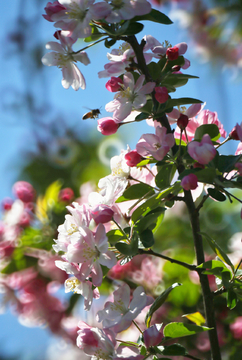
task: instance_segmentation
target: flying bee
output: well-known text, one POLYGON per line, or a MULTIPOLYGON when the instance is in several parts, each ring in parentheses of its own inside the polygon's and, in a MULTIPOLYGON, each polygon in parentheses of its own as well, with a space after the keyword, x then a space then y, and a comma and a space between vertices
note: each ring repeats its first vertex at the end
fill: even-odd
POLYGON ((88 118, 93 119, 99 118, 98 117, 100 114, 100 109, 94 109, 92 110, 91 110, 83 115, 82 119, 85 120, 90 119, 88 118))

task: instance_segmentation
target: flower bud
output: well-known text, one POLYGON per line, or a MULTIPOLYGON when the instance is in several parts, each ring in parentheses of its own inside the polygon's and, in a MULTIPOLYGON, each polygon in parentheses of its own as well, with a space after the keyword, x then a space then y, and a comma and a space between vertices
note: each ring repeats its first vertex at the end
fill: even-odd
POLYGON ((94 220, 97 225, 100 223, 104 224, 112 220, 114 213, 114 212, 109 206, 102 204, 97 206, 91 211, 91 216, 94 220))
POLYGON ((155 96, 156 100, 160 103, 165 103, 169 98, 168 91, 166 87, 155 87, 155 96))
POLYGON ((102 133, 104 135, 111 135, 117 132, 118 128, 119 128, 120 124, 114 121, 116 120, 113 119, 108 117, 104 117, 104 118, 98 120, 98 128, 97 126, 98 131, 102 133))
POLYGON ((15 183, 13 187, 13 192, 17 198, 18 198, 25 203, 32 202, 34 199, 35 195, 35 191, 32 185, 29 183, 25 181, 19 181, 15 183))
POLYGON ((181 66, 177 65, 176 65, 172 67, 172 71, 175 72, 179 72, 181 68, 181 66))
POLYGON ((166 56, 168 60, 176 60, 179 56, 179 48, 176 46, 175 46, 171 48, 168 48, 166 52, 166 56))
POLYGON ((181 186, 182 186, 184 190, 195 190, 197 188, 198 184, 198 179, 196 175, 192 173, 188 175, 183 177, 181 181, 181 186))
POLYGON ((60 191, 58 196, 59 200, 66 203, 70 203, 74 198, 74 193, 72 189, 70 188, 65 188, 60 191))
POLYGON ((184 114, 181 114, 177 121, 177 126, 182 130, 183 130, 187 127, 189 120, 188 116, 184 114))
POLYGON ((123 82, 121 78, 117 77, 111 77, 111 79, 107 82, 105 86, 108 91, 112 92, 116 92, 120 90, 121 86, 122 83, 123 85, 123 82))
POLYGON ((13 201, 11 198, 6 198, 4 199, 3 199, 2 203, 2 207, 5 211, 9 211, 12 207, 13 201))
POLYGON ((239 140, 239 137, 235 126, 231 131, 229 135, 230 138, 234 140, 239 140))
POLYGON ((144 342, 147 348, 158 345, 162 340, 163 337, 161 332, 158 331, 156 324, 146 329, 143 333, 144 342))
POLYGON ((48 2, 46 7, 44 9, 46 12, 46 16, 45 14, 41 15, 48 21, 53 22, 56 20, 52 20, 52 16, 56 14, 61 11, 65 10, 66 8, 61 4, 57 1, 52 2, 48 2))
POLYGON ((137 151, 138 150, 133 150, 124 155, 125 160, 127 160, 126 163, 129 167, 133 167, 137 165, 143 158, 137 151))

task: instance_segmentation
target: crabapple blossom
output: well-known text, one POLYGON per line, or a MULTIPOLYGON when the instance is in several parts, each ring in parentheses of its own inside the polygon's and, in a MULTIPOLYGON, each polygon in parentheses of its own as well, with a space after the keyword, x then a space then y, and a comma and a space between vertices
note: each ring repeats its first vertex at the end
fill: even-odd
POLYGON ((202 139, 201 142, 195 141, 189 143, 188 146, 188 152, 191 157, 195 160, 204 165, 207 164, 215 157, 216 153, 216 149, 215 149, 210 137, 208 134, 204 134, 202 139))
MULTIPOLYGON (((194 104, 192 105, 183 111, 181 111, 177 109, 173 108, 172 112, 168 113, 167 114, 169 122, 172 124, 178 120, 181 116, 181 115, 185 115, 187 116, 189 120, 194 117, 200 112, 203 107, 201 104, 194 104)), ((175 130, 179 133, 179 136, 177 137, 180 137, 180 129, 175 130)), ((192 135, 194 135, 195 131, 194 131, 192 135)), ((188 129, 185 130, 188 131, 188 129)))
POLYGON ((112 76, 110 80, 107 82, 105 86, 107 90, 111 92, 115 92, 119 91, 122 84, 123 84, 123 80, 121 78, 112 76))
POLYGON ((147 348, 151 347, 152 346, 156 346, 161 342, 163 338, 163 334, 159 331, 156 324, 155 324, 145 330, 143 333, 144 342, 147 348))
POLYGON ((132 322, 143 309, 145 307, 151 304, 153 300, 145 294, 143 287, 141 285, 134 290, 133 295, 131 302, 130 301, 130 290, 129 286, 124 282, 113 294, 114 298, 114 302, 106 302, 103 310, 98 311, 97 316, 98 321, 103 323, 103 328, 110 328, 116 333, 120 332, 127 329, 131 324, 132 322))
POLYGON ((98 120, 98 125, 97 130, 103 134, 104 135, 108 136, 116 133, 120 125, 119 123, 112 118, 110 117, 105 117, 98 120))
POLYGON ((239 137, 237 132, 236 127, 234 127, 229 134, 229 137, 234 140, 239 140, 239 137))
POLYGON ((62 69, 62 73, 63 77, 62 81, 62 85, 66 90, 71 86, 76 92, 79 88, 86 89, 86 84, 85 79, 75 63, 78 61, 85 65, 89 65, 90 61, 85 51, 74 53, 71 46, 77 41, 70 37, 64 36, 64 32, 56 32, 56 37, 61 41, 58 43, 53 41, 46 43, 46 48, 53 51, 44 55, 42 58, 42 63, 47 66, 56 66, 62 69))
MULTIPOLYGON (((187 50, 187 44, 184 42, 177 44, 173 47, 169 46, 163 46, 163 45, 159 43, 159 41, 154 38, 153 42, 154 44, 153 48, 151 49, 152 51, 158 58, 166 56, 168 60, 175 60, 180 56, 185 54, 187 50)), ((190 62, 188 59, 184 58, 185 63, 181 67, 181 68, 186 69, 190 66, 190 62)))
POLYGON ((70 203, 74 198, 74 193, 72 189, 70 188, 65 188, 60 191, 58 196, 59 200, 66 203, 70 203))
POLYGON ((237 123, 235 129, 236 127, 236 129, 238 136, 239 139, 242 143, 242 121, 240 125, 237 123))
POLYGON ((32 185, 29 183, 25 181, 19 181, 15 183, 13 187, 13 192, 18 199, 25 203, 28 203, 33 201, 35 197, 35 191, 32 185))
POLYGON ((99 204, 101 205, 98 205, 94 208, 91 211, 91 215, 97 225, 100 223, 106 223, 112 220, 113 214, 114 216, 114 211, 108 206, 103 204, 99 204))
POLYGON ((156 129, 156 134, 146 134, 142 135, 136 146, 136 149, 139 154, 144 157, 149 156, 153 156, 156 160, 161 161, 164 157, 175 143, 175 142, 173 134, 166 134, 167 131, 165 127, 157 126, 156 129))
POLYGON ((235 155, 239 155, 242 154, 242 142, 240 142, 235 153, 235 155))
POLYGON ((138 109, 144 106, 147 102, 146 98, 146 94, 148 94, 152 92, 155 86, 155 82, 149 82, 144 85, 143 84, 145 77, 143 74, 138 79, 136 83, 135 83, 133 75, 130 73, 126 73, 123 77, 123 85, 121 91, 117 92, 113 101, 109 102, 105 107, 106 111, 110 112, 114 112, 112 117, 119 122, 125 119, 131 112, 133 108, 138 109))
POLYGON ((137 165, 143 158, 142 157, 137 151, 138 150, 133 150, 125 154, 124 159, 125 157, 126 162, 129 167, 133 167, 137 165))
POLYGON ((84 298, 84 310, 88 311, 91 307, 93 300, 93 298, 99 298, 100 294, 97 288, 93 290, 92 287, 92 283, 89 281, 81 281, 76 277, 71 277, 65 281, 65 292, 67 293, 71 291, 72 291, 76 294, 81 294, 84 298))
POLYGON ((156 100, 160 103, 165 103, 169 98, 168 91, 166 87, 155 87, 155 96, 156 100))
POLYGON ((181 186, 182 186, 184 190, 195 190, 197 188, 198 184, 198 179, 196 175, 192 173, 188 175, 183 177, 181 181, 181 186))
POLYGON ((49 2, 47 4, 45 8, 44 9, 46 12, 46 14, 41 15, 48 21, 52 22, 56 21, 52 19, 53 16, 58 13, 62 11, 66 10, 65 6, 64 6, 58 2, 60 1, 54 1, 53 3, 49 2))

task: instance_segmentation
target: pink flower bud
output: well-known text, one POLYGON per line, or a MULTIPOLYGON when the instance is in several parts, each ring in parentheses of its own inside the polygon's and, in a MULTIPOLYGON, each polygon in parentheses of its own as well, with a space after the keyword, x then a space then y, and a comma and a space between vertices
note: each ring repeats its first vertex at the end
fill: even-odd
POLYGON ((96 207, 91 211, 91 215, 97 225, 100 223, 104 224, 112 220, 113 214, 114 216, 114 212, 109 206, 102 204, 96 207))
POLYGON ((60 191, 58 196, 59 200, 66 203, 70 203, 74 198, 74 193, 72 189, 70 188, 65 188, 60 191))
POLYGON ((133 150, 124 155, 125 160, 127 160, 126 163, 129 167, 133 167, 137 165, 143 158, 137 151, 138 150, 133 150))
POLYGON ((18 224, 20 227, 24 228, 29 226, 31 221, 31 217, 29 213, 25 211, 26 212, 23 212, 22 216, 18 224))
POLYGON ((187 127, 189 120, 188 116, 184 114, 181 114, 177 121, 177 126, 182 130, 183 130, 187 127))
POLYGON ((158 345, 162 340, 163 337, 161 332, 158 331, 156 324, 148 328, 143 332, 144 342, 147 348, 158 345))
POLYGON ((166 87, 155 87, 155 96, 156 100, 160 103, 165 103, 169 98, 168 91, 166 87))
POLYGON ((201 142, 195 141, 189 143, 188 146, 188 152, 191 157, 195 160, 204 165, 209 163, 215 156, 216 154, 216 150, 214 147, 209 135, 205 134, 202 139, 201 142))
POLYGON ((184 190, 195 190, 197 188, 198 184, 198 179, 196 175, 192 173, 188 175, 183 177, 181 181, 181 186, 182 186, 184 190))
POLYGON ((239 137, 235 126, 231 131, 229 135, 230 138, 234 140, 239 140, 239 137))
POLYGON ((175 72, 179 72, 181 68, 181 66, 177 65, 176 65, 172 67, 172 71, 175 72))
POLYGON ((2 208, 6 211, 10 210, 12 208, 13 200, 10 198, 5 198, 4 200, 3 198, 2 204, 2 208))
POLYGON ((45 14, 41 15, 48 21, 52 22, 56 21, 52 19, 52 16, 61 11, 65 10, 66 8, 57 1, 52 2, 54 3, 48 2, 46 7, 44 9, 46 12, 46 16, 45 14))
POLYGON ((19 181, 15 183, 13 187, 13 192, 17 198, 18 198, 25 203, 31 202, 34 200, 35 196, 35 191, 32 185, 29 183, 25 181, 19 181))
POLYGON ((98 131, 102 133, 104 135, 111 135, 117 132, 118 128, 119 128, 120 124, 114 121, 116 120, 113 119, 108 117, 104 117, 104 118, 98 120, 98 128, 97 126, 98 131))
POLYGON ((176 46, 175 46, 171 48, 168 48, 166 52, 166 56, 168 60, 176 60, 179 56, 179 48, 176 46))
POLYGON ((117 77, 111 77, 111 78, 106 84, 106 86, 105 84, 107 90, 111 92, 116 92, 120 90, 121 84, 123 84, 123 82, 121 78, 117 77))
POLYGON ((239 140, 242 142, 242 122, 239 126, 239 124, 236 124, 236 128, 235 126, 239 140))

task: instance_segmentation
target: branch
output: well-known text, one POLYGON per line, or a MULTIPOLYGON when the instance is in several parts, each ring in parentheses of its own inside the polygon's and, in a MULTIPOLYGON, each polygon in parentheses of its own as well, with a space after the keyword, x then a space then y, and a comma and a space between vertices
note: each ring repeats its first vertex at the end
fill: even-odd
POLYGON ((200 269, 196 269, 198 268, 194 265, 191 265, 187 263, 177 260, 161 254, 155 252, 151 250, 147 250, 139 249, 139 254, 153 255, 154 256, 159 257, 166 260, 170 261, 171 263, 175 263, 184 267, 190 270, 191 271, 195 271, 200 272, 200 269))

